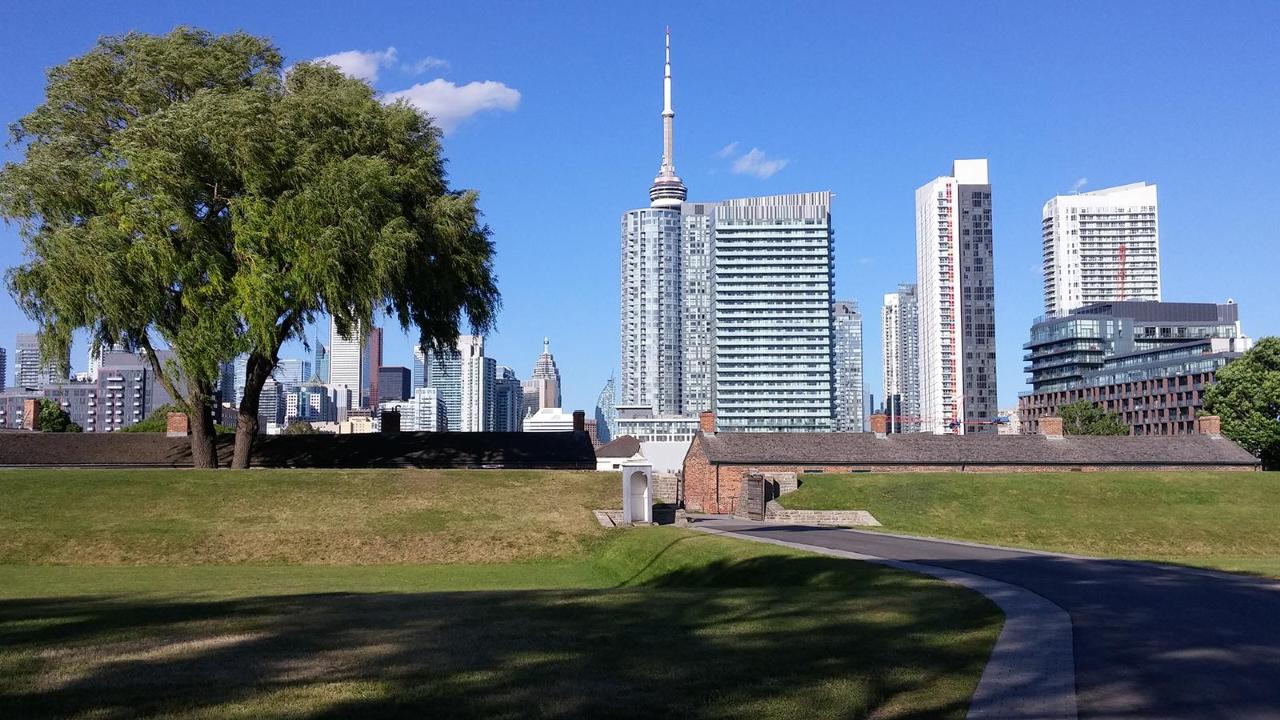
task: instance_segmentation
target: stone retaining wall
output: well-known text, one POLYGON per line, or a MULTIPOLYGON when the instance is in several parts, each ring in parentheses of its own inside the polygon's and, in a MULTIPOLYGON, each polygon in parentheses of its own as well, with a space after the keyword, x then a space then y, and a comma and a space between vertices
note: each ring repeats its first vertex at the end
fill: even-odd
POLYGON ((866 510, 800 510, 783 508, 776 500, 767 504, 765 518, 766 522, 794 524, 841 526, 841 527, 864 526, 877 526, 881 524, 866 510))

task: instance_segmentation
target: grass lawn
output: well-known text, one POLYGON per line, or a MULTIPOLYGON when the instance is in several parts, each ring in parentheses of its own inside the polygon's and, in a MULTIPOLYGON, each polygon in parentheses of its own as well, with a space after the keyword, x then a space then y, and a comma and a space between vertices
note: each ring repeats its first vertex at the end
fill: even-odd
POLYGON ((0 471, 0 717, 495 717, 632 715, 921 718, 962 717, 1002 621, 998 609, 974 593, 896 570, 670 528, 605 531, 595 524, 590 508, 618 506, 614 473, 370 471, 360 472, 0 471))
POLYGON ((781 499, 785 507, 800 509, 868 509, 883 525, 879 530, 1084 554, 1177 563, 1280 577, 1280 473, 1202 472, 1107 472, 1103 473, 1023 473, 1001 474, 949 473, 805 475, 800 490, 781 499))

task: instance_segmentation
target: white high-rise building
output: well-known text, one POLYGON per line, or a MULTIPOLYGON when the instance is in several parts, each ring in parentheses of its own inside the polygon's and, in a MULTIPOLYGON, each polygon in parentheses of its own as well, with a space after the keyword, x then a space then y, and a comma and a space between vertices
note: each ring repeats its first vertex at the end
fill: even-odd
POLYGON ((921 424, 922 431, 937 433, 995 432, 996 404, 996 367, 993 253, 991 222, 991 190, 986 159, 956 160, 951 175, 936 178, 916 190, 916 222, 921 424))
POLYGON ((882 349, 883 401, 891 432, 918 432, 920 428, 919 355, 918 316, 916 285, 912 283, 899 284, 896 292, 884 294, 881 313, 882 325, 882 349))
POLYGON ((484 356, 483 336, 460 336, 458 350, 461 357, 461 401, 459 415, 460 431, 465 432, 485 432, 494 430, 496 416, 496 360, 484 356))
POLYGON ((842 432, 863 432, 865 427, 863 365, 863 330, 862 315, 856 301, 850 300, 842 301, 838 300, 832 305, 833 323, 834 388, 835 405, 834 430, 842 432))
POLYGON ((1157 186, 1139 182, 1077 194, 1055 196, 1045 203, 1042 211, 1044 306, 1047 315, 1061 315, 1086 304, 1128 300, 1161 301, 1157 186))
POLYGON ((714 254, 714 318, 715 410, 718 430, 746 432, 773 431, 830 431, 834 421, 832 326, 834 236, 830 216, 830 192, 821 192, 730 200, 716 207, 714 254))
POLYGON ((669 32, 667 36, 662 119, 664 143, 660 170, 650 189, 651 207, 625 212, 621 220, 621 323, 621 399, 624 404, 648 404, 660 413, 678 413, 681 409, 682 345, 681 340, 681 206, 688 194, 674 167, 670 48, 669 32))
POLYGON ((14 385, 18 388, 35 388, 58 381, 65 381, 69 374, 69 354, 60 363, 42 364, 40 360, 39 338, 37 333, 17 333, 13 360, 14 370, 14 385))
MULTIPOLYGON (((362 356, 364 335, 358 327, 352 328, 352 338, 342 337, 331 317, 328 350, 329 376, 328 385, 346 387, 351 391, 352 402, 358 405, 361 399, 362 377, 361 371, 365 363, 362 356)), ((340 396, 339 401, 343 400, 345 396, 340 396)), ((350 405, 342 410, 351 409, 350 405)))

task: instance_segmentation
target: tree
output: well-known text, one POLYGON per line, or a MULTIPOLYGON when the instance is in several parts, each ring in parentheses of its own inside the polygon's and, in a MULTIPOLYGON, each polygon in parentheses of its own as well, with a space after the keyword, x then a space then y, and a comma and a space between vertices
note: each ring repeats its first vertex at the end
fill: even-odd
POLYGON ((1083 399, 1061 407, 1059 414, 1063 422, 1064 435, 1120 436, 1129 434, 1129 427, 1115 414, 1106 412, 1089 401, 1083 399))
POLYGON ((66 432, 75 433, 83 432, 81 426, 71 421, 69 414, 55 401, 48 399, 39 399, 38 406, 37 429, 42 432, 51 432, 62 433, 66 432))
POLYGON ((217 36, 182 27, 164 36, 137 34, 103 38, 92 51, 51 71, 44 103, 12 127, 14 142, 24 145, 25 159, 0 171, 0 215, 18 221, 29 261, 9 272, 9 287, 17 302, 41 327, 42 351, 54 358, 69 345, 74 330, 88 328, 91 341, 121 342, 147 353, 158 379, 191 419, 194 464, 214 467, 212 407, 218 366, 243 352, 248 354, 243 400, 239 407, 233 467, 247 467, 263 385, 278 362, 279 348, 325 312, 344 335, 371 325, 378 311, 419 329, 421 344, 440 347, 455 342, 465 315, 474 333, 489 330, 500 298, 492 274, 493 247, 472 193, 448 188, 437 128, 406 103, 382 104, 367 85, 324 65, 300 64, 284 76, 280 54, 268 41, 242 33, 217 36), (161 362, 154 350, 161 343, 174 352, 173 362, 161 362))
POLYGON ((1280 469, 1280 337, 1268 337, 1262 339, 1241 357, 1218 370, 1213 383, 1204 390, 1203 403, 1205 413, 1220 416, 1223 434, 1260 458, 1267 469, 1280 469))
POLYGON ((310 422, 298 420, 289 422, 284 429, 282 434, 289 435, 309 435, 320 434, 320 431, 315 428, 310 422))

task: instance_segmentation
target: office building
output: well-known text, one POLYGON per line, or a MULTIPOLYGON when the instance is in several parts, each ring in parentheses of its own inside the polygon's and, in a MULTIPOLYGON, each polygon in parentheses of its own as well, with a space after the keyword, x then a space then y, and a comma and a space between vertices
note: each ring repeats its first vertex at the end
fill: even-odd
POLYGON ((719 431, 831 431, 834 419, 832 336, 833 244, 829 191, 731 200, 716 206, 714 253, 715 378, 714 402, 719 431))
POLYGON ((7 356, 5 348, 0 348, 0 391, 2 391, 6 388, 7 372, 7 356))
POLYGON ((595 410, 596 431, 598 440, 603 443, 607 443, 617 437, 617 397, 615 380, 612 374, 599 394, 595 410))
POLYGON ((1249 350, 1253 341, 1241 331, 1237 305, 1229 301, 1224 304, 1121 301, 1083 306, 1064 315, 1041 319, 1033 325, 1025 356, 1033 390, 1020 396, 1019 413, 1023 433, 1039 433, 1039 419, 1057 415, 1063 405, 1085 399, 1109 412, 1117 413, 1135 436, 1196 433, 1195 418, 1202 405, 1202 390, 1214 381, 1217 370, 1249 350))
POLYGON ((680 415, 656 415, 651 407, 640 405, 618 405, 617 410, 617 438, 631 436, 642 443, 665 442, 688 443, 699 430, 699 418, 680 415))
POLYGON ((263 384, 259 401, 258 416, 258 434, 265 434, 274 426, 283 424, 285 407, 284 386, 273 377, 268 377, 263 384))
POLYGON ((308 360, 293 358, 280 359, 271 376, 282 385, 295 385, 305 382, 312 377, 312 363, 308 360))
POLYGON ((539 410, 531 416, 524 418, 523 432, 571 432, 573 428, 573 416, 571 412, 566 412, 559 408, 547 407, 539 410))
POLYGON ((531 377, 522 383, 523 402, 521 414, 522 418, 527 418, 543 408, 559 408, 561 404, 560 375, 553 356, 549 350, 549 339, 544 337, 544 348, 535 363, 531 377))
POLYGON ((916 190, 916 229, 921 431, 935 433, 996 432, 997 405, 991 188, 986 159, 956 160, 951 175, 936 178, 916 190))
POLYGON ((365 339, 361 354, 361 407, 371 409, 376 408, 379 395, 379 369, 382 364, 383 340, 383 330, 379 327, 372 327, 365 339))
POLYGON ((407 400, 411 395, 412 390, 411 383, 411 372, 408 368, 401 366, 381 366, 378 371, 378 402, 397 401, 407 400))
POLYGON ((361 371, 367 361, 363 349, 364 334, 359 327, 351 327, 351 337, 345 337, 340 334, 336 323, 331 317, 328 348, 329 384, 350 388, 353 405, 359 406, 363 386, 361 371))
POLYGON ((672 107, 670 41, 668 32, 664 75, 663 136, 663 154, 658 174, 650 188, 650 207, 624 212, 621 222, 621 354, 621 394, 624 403, 647 404, 664 413, 679 413, 681 403, 682 346, 681 341, 681 206, 688 193, 674 166, 674 111, 672 107))
POLYGON ((459 348, 462 358, 462 372, 460 420, 460 430, 464 432, 485 432, 494 430, 496 390, 496 360, 484 356, 483 336, 463 336, 467 342, 460 341, 459 348))
POLYGON ((864 431, 863 370, 863 354, 862 317, 856 301, 849 300, 839 301, 832 304, 833 326, 833 350, 835 410, 834 429, 840 432, 860 432, 864 431))
POLYGON ((1056 196, 1044 204, 1042 214, 1044 293, 1044 308, 1047 315, 1064 314, 1084 305, 1125 300, 1161 300, 1157 192, 1156 186, 1139 182, 1121 186, 1083 193, 1056 196))
POLYGON ((517 432, 521 430, 524 416, 523 411, 523 387, 514 370, 506 365, 498 365, 496 373, 495 396, 495 412, 493 429, 498 432, 517 432))
POLYGON ((916 287, 914 283, 899 284, 896 291, 884 295, 881 311, 882 327, 882 368, 884 409, 887 416, 889 432, 918 432, 920 428, 919 357, 918 315, 916 287))
POLYGON ((330 383, 329 372, 329 351, 327 346, 319 342, 317 337, 315 342, 315 346, 313 369, 315 377, 323 383, 330 383))
POLYGON ((460 336, 457 347, 440 350, 429 350, 426 359, 426 387, 434 389, 445 410, 446 417, 445 430, 456 432, 462 429, 461 409, 462 405, 462 363, 463 357, 458 348, 462 347, 468 343, 471 336, 460 336))
POLYGON ((420 345, 414 347, 412 351, 413 361, 411 381, 411 391, 422 387, 426 387, 426 359, 427 355, 422 346, 420 345))

